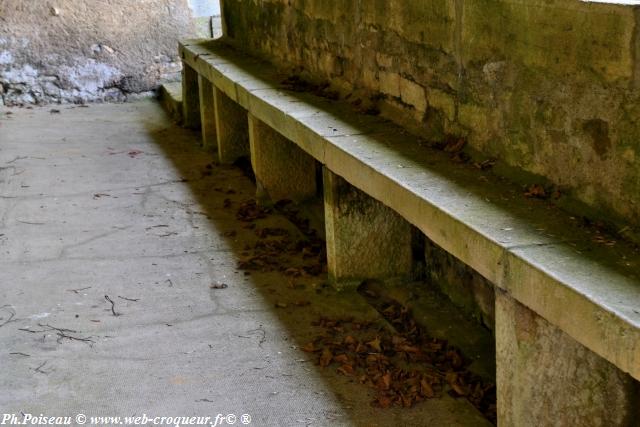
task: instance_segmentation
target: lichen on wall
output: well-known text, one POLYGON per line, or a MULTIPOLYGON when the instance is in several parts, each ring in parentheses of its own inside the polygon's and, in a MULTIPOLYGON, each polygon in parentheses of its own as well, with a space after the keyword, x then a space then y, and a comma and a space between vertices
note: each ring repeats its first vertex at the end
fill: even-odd
POLYGON ((0 101, 7 105, 120 100, 156 89, 161 82, 179 80, 181 65, 177 53, 177 40, 193 35, 192 15, 187 0, 40 0, 36 1, 0 0, 0 101))

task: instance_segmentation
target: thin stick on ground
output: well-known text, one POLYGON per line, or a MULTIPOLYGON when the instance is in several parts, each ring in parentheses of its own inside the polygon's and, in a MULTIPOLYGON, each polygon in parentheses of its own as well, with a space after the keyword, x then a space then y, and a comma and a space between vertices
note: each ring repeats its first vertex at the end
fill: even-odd
POLYGON ((67 339, 71 341, 78 341, 88 343, 90 346, 96 342, 90 338, 92 337, 83 338, 81 337, 77 337, 70 335, 69 335, 63 332, 58 331, 57 333, 58 337, 57 342, 61 343, 63 339, 67 339))
POLYGON ((111 309, 113 316, 119 316, 119 312, 118 314, 115 310, 115 304, 113 300, 107 295, 105 295, 105 300, 109 302, 111 305, 111 309))
POLYGON ((0 322, 0 327, 4 326, 9 323, 12 322, 16 321, 18 319, 14 319, 15 315, 15 312, 7 305, 0 307, 0 310, 2 310, 9 313, 9 318, 1 323, 0 322))
POLYGON ((41 373, 45 375, 49 373, 40 369, 45 366, 47 363, 47 361, 44 362, 34 369, 35 372, 41 373))
POLYGON ((75 294, 79 294, 80 291, 86 290, 91 288, 91 286, 89 286, 87 287, 75 289, 67 289, 67 291, 77 293, 75 294))
POLYGON ((261 324, 258 328, 251 330, 250 330, 246 332, 250 334, 255 333, 259 333, 261 336, 258 344, 260 348, 262 348, 262 344, 266 341, 266 332, 261 324))
MULTIPOLYGON (((38 323, 38 327, 44 328, 40 330, 35 330, 27 328, 19 328, 18 330, 30 333, 39 333, 55 331, 57 336, 57 342, 60 344, 64 338, 71 341, 78 341, 88 343, 90 346, 96 342, 90 337, 79 337, 70 334, 76 334, 80 332, 74 330, 63 328, 56 327, 49 324, 44 324, 38 323)), ((44 341, 46 335, 42 337, 44 341)))
MULTIPOLYGON (((59 332, 66 333, 78 333, 78 331, 68 329, 64 328, 60 328, 47 324, 38 323, 38 326, 45 328, 49 328, 48 331, 54 330, 59 332)), ((46 330, 45 331, 41 331, 41 332, 45 332, 46 330)))

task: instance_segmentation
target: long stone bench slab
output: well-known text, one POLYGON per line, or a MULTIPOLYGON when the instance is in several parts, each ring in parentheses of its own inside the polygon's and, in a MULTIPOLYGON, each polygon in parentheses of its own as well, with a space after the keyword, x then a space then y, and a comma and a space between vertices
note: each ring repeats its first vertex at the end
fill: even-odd
MULTIPOLYGON (((279 83, 285 77, 266 63, 248 57, 219 41, 186 40, 180 44, 180 53, 190 78, 183 80, 185 97, 198 96, 198 87, 193 87, 195 73, 214 85, 214 95, 235 103, 246 112, 252 129, 270 128, 324 166, 325 202, 342 194, 330 185, 337 179, 341 179, 391 210, 423 232, 428 238, 496 285, 496 335, 498 351, 498 387, 506 389, 514 381, 500 365, 516 363, 509 343, 500 343, 515 328, 522 328, 520 310, 526 308, 636 380, 640 379, 640 258, 635 248, 619 240, 613 244, 579 221, 545 202, 525 198, 520 189, 470 166, 453 163, 447 154, 427 147, 418 139, 378 117, 356 114, 350 107, 311 94, 286 90, 279 83)), ((329 218, 332 209, 326 209, 329 267, 338 277, 341 252, 336 224, 343 217, 329 218)), ((387 230, 385 236, 405 243, 408 235, 401 226, 387 230), (393 230, 399 230, 400 237, 391 235, 393 230)), ((371 209, 363 217, 380 226, 390 217, 371 209)), ((194 110, 198 102, 185 100, 185 117, 200 117, 194 110)), ((514 406, 498 411, 503 419, 516 419, 514 406)), ((382 254, 372 254, 372 265, 386 262, 382 254)), ((221 146, 225 138, 218 129, 218 150, 229 149, 221 146)), ((401 266, 406 254, 396 253, 394 257, 401 266)), ((251 154, 245 147, 239 153, 251 154)))

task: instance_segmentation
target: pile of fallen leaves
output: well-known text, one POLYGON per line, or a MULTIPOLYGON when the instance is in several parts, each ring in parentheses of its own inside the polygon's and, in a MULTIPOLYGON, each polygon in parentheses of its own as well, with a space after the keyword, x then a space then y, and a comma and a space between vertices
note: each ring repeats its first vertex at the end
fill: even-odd
POLYGON ((251 225, 246 228, 254 228, 251 226, 256 220, 265 218, 273 212, 269 207, 261 206, 257 204, 256 200, 251 199, 241 204, 236 213, 236 218, 242 222, 248 223, 251 225))
POLYGON ((318 237, 316 232, 309 225, 309 221, 299 217, 298 212, 290 206, 290 201, 280 201, 272 208, 258 205, 255 200, 250 200, 241 204, 236 213, 236 218, 248 224, 244 228, 253 229, 259 240, 254 244, 246 245, 242 253, 244 259, 237 264, 240 270, 265 272, 280 271, 287 275, 295 277, 304 276, 316 276, 326 272, 326 255, 324 242, 318 237), (297 227, 302 237, 296 238, 286 229, 275 227, 259 227, 256 221, 266 218, 275 212, 282 214, 297 227), (302 265, 298 262, 294 263, 292 258, 302 258, 302 265))
POLYGON ((296 226, 304 238, 297 241, 293 252, 301 255, 306 262, 306 267, 305 271, 309 274, 314 276, 326 272, 327 268, 326 263, 326 244, 324 240, 318 236, 317 231, 310 226, 310 221, 306 218, 301 217, 299 211, 295 209, 291 201, 287 200, 282 200, 275 204, 276 209, 292 223, 296 226))
MULTIPOLYGON (((357 322, 353 318, 333 319, 323 317, 313 324, 324 329, 322 333, 304 347, 304 351, 315 354, 317 363, 322 367, 335 366, 338 373, 375 389, 374 406, 385 408, 393 406, 410 407, 423 400, 440 396, 444 393, 467 399, 491 420, 496 421, 495 386, 484 381, 467 369, 469 363, 455 347, 449 345, 446 341, 430 337, 418 326, 406 308, 394 301, 389 300, 376 307, 393 327, 394 331, 372 322, 357 322)), ((258 238, 256 243, 245 246, 239 266, 242 270, 264 272, 279 271, 294 277, 308 275, 315 276, 326 272, 326 260, 325 243, 290 201, 280 201, 272 207, 261 206, 253 199, 240 204, 236 212, 236 218, 240 221, 246 223, 245 228, 253 230, 258 238), (289 230, 276 227, 261 227, 258 221, 276 213, 285 216, 300 231, 295 238, 289 230)))
POLYGON ((317 364, 322 367, 336 366, 338 373, 368 386, 376 392, 372 402, 373 406, 384 408, 392 406, 410 407, 419 402, 448 393, 454 397, 466 398, 490 420, 496 423, 496 404, 495 385, 487 382, 467 369, 468 363, 459 351, 444 340, 429 337, 415 322, 407 309, 396 302, 390 302, 381 307, 381 312, 394 328, 395 332, 368 322, 357 322, 353 318, 337 319, 322 318, 313 324, 325 330, 302 350, 316 355, 317 364))

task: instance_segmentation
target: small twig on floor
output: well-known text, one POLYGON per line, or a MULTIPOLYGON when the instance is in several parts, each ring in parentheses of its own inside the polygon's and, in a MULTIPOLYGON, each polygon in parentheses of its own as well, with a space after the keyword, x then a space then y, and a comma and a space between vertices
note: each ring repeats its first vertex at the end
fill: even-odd
POLYGON ((65 333, 78 333, 78 331, 68 329, 64 328, 60 328, 47 324, 38 323, 38 326, 45 328, 49 328, 49 329, 41 331, 35 331, 38 332, 44 332, 54 330, 58 332, 65 333))
POLYGON ((41 373, 46 375, 50 372, 47 372, 40 369, 45 366, 47 362, 47 360, 33 370, 36 372, 41 373))
POLYGON ((0 324, 0 327, 4 326, 9 323, 13 321, 15 321, 18 319, 12 319, 15 317, 15 313, 11 313, 9 318, 7 320, 0 324))
POLYGON ((66 329, 57 328, 46 325, 38 324, 38 326, 44 327, 48 329, 39 330, 35 330, 27 328, 18 328, 19 331, 22 331, 30 333, 40 333, 54 331, 63 332, 76 333, 76 331, 74 331, 66 329))
POLYGON ((170 232, 163 234, 157 236, 160 237, 168 237, 174 235, 178 235, 178 233, 176 232, 170 232))
POLYGON ((256 332, 262 335, 261 336, 258 344, 260 348, 262 348, 262 344, 266 341, 266 332, 263 327, 261 324, 258 328, 251 330, 247 331, 248 334, 256 333, 256 332))
POLYGON ((28 357, 30 357, 30 355, 25 353, 19 352, 11 352, 8 354, 13 355, 18 355, 28 357))
POLYGON ((139 298, 137 299, 133 298, 129 298, 121 296, 118 296, 118 298, 122 299, 127 301, 136 302, 140 300, 139 298))
POLYGON ((30 333, 40 333, 54 331, 60 332, 77 333, 77 331, 75 331, 67 329, 54 327, 47 324, 44 325, 39 323, 38 326, 39 326, 46 329, 39 330, 35 330, 28 328, 18 328, 19 331, 22 331, 30 333))
POLYGON ((91 288, 93 286, 89 286, 87 287, 75 289, 67 289, 67 291, 77 293, 75 294, 79 294, 80 291, 86 290, 91 288))
POLYGON ((105 295, 105 300, 109 302, 111 305, 111 310, 113 315, 115 316, 119 316, 119 315, 115 310, 115 304, 111 298, 107 295, 105 295))
POLYGON ((38 326, 45 329, 41 330, 19 329, 19 330, 31 333, 39 333, 46 332, 55 331, 57 336, 57 342, 61 343, 63 339, 67 339, 73 341, 79 341, 91 344, 96 342, 89 337, 84 338, 71 335, 69 334, 75 334, 80 332, 74 330, 63 328, 56 327, 49 324, 38 323, 38 326))
MULTIPOLYGON (((160 224, 162 225, 156 225, 145 228, 145 230, 150 230, 156 228, 165 228, 170 226, 168 225, 160 224)), ((141 193, 139 194, 143 194, 145 193, 141 193)))
POLYGON ((39 222, 34 222, 19 220, 16 221, 24 224, 33 225, 45 225, 45 223, 39 222))
POLYGON ((15 313, 11 307, 7 305, 0 307, 0 310, 2 310, 9 313, 10 314, 9 318, 1 323, 0 322, 0 327, 1 327, 11 322, 14 322, 18 319, 14 319, 15 315, 15 313))
POLYGON ((77 337, 63 333, 63 332, 58 331, 57 334, 58 336, 57 343, 61 343, 63 339, 67 339, 73 341, 79 341, 89 343, 89 345, 93 344, 96 342, 89 337, 85 338, 77 337))

